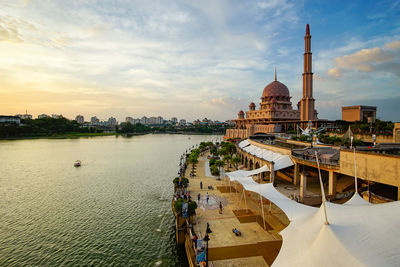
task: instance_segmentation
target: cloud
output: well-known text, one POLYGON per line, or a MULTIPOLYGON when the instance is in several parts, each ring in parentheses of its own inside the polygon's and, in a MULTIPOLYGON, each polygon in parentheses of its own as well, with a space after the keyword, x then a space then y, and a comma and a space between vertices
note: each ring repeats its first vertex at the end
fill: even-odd
POLYGON ((399 74, 398 68, 400 65, 400 41, 397 40, 386 44, 382 47, 377 47, 366 49, 362 49, 354 53, 335 58, 334 61, 335 67, 330 69, 327 74, 336 78, 341 76, 344 72, 344 70, 348 71, 354 70, 367 73, 376 71, 393 73, 397 75, 399 74))
POLYGON ((400 49, 400 42, 399 40, 395 40, 397 41, 394 41, 390 43, 385 44, 385 47, 393 49, 400 49))
MULTIPOLYGON (((113 116, 122 119, 126 116, 160 115, 165 117, 182 116, 189 120, 204 117, 222 120, 234 118, 239 110, 245 110, 251 101, 258 103, 264 86, 273 80, 275 66, 278 71, 278 78, 289 86, 295 104, 301 96, 302 55, 304 27, 307 16, 304 12, 305 1, 278 0, 258 1, 235 1, 221 0, 187 1, 183 0, 169 1, 116 0, 112 2, 102 1, 49 1, 31 0, 24 3, 13 1, 3 4, 0 13, 0 113, 19 113, 28 108, 33 114, 50 113, 60 113, 75 117, 76 113, 102 117, 113 116)), ((382 75, 391 75, 384 70, 394 69, 398 61, 392 60, 377 62, 373 51, 369 51, 369 59, 363 62, 363 56, 355 53, 366 47, 379 47, 378 53, 396 55, 399 44, 382 34, 376 38, 385 38, 386 46, 365 42, 358 36, 350 39, 345 45, 323 51, 316 49, 314 59, 316 93, 321 88, 331 94, 320 95, 317 104, 331 98, 345 99, 347 88, 369 93, 376 97, 376 83, 363 77, 357 86, 353 86, 354 80, 340 82, 347 72, 357 75, 368 75, 372 70, 382 75)), ((398 88, 395 79, 388 77, 390 88, 398 88)), ((327 25, 318 26, 314 23, 315 34, 327 25)), ((322 47, 318 42, 313 41, 313 47, 322 47)), ((349 40, 334 36, 335 40, 349 40)))
POLYGON ((328 73, 330 76, 336 77, 336 78, 341 76, 342 74, 341 70, 337 68, 333 68, 329 70, 328 73))

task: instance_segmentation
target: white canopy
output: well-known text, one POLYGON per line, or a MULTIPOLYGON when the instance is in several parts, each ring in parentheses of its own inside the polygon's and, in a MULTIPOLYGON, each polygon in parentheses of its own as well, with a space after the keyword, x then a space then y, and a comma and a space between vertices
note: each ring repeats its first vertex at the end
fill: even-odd
POLYGON ((226 173, 230 179, 241 183, 244 188, 249 191, 252 191, 261 195, 269 200, 279 207, 287 215, 290 220, 293 220, 307 215, 311 213, 314 213, 317 209, 313 207, 301 204, 290 199, 275 189, 272 183, 260 184, 256 182, 250 177, 240 177, 236 176, 231 173, 226 173))
POLYGON ((281 232, 283 243, 280 251, 272 266, 308 266, 312 267, 327 266, 400 266, 400 201, 374 205, 367 202, 356 193, 347 203, 342 205, 326 202, 327 214, 329 225, 324 225, 324 212, 322 207, 316 208, 304 205, 291 200, 275 189, 271 183, 265 184, 259 184, 250 177, 240 177, 226 173, 230 178, 242 184, 245 189, 258 193, 271 201, 285 212, 291 221, 288 227, 281 232))
POLYGON ((388 203, 372 205, 341 205, 328 202, 326 204, 329 225, 324 224, 322 207, 316 212, 294 221, 285 229, 281 233, 283 237, 283 243, 282 248, 272 266, 368 266, 400 266, 400 201, 388 203))
POLYGON ((266 149, 258 147, 249 143, 248 139, 246 139, 238 144, 239 147, 246 152, 257 157, 265 160, 270 162, 274 162, 274 170, 278 170, 286 168, 295 164, 293 162, 289 155, 283 155, 283 154, 266 149))
POLYGON ((250 144, 248 140, 249 139, 246 139, 242 141, 237 145, 241 148, 242 148, 250 144))
POLYGON ((269 171, 269 169, 267 165, 265 165, 257 169, 249 171, 243 170, 239 170, 227 173, 225 174, 227 175, 232 179, 234 180, 235 177, 245 177, 255 175, 260 173, 269 171))

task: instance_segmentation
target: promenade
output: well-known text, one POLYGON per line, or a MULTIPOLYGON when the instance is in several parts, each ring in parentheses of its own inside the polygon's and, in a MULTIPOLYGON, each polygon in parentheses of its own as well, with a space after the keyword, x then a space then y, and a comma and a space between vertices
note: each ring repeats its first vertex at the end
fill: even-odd
MULTIPOLYGON (((216 266, 270 266, 278 253, 281 246, 282 241, 281 237, 278 233, 287 226, 289 222, 285 214, 278 208, 267 200, 262 198, 264 213, 260 207, 260 196, 252 192, 244 191, 240 184, 231 183, 229 188, 229 183, 227 179, 217 180, 217 177, 212 177, 205 169, 208 153, 199 158, 199 162, 196 166, 194 178, 189 178, 189 185, 188 189, 193 200, 197 201, 199 192, 201 197, 196 210, 196 215, 193 224, 194 229, 199 238, 204 238, 207 225, 209 223, 211 231, 209 245, 209 261, 216 266), (236 236, 231 230, 235 228, 241 232, 241 236, 236 236), (221 202, 223 206, 223 211, 221 215, 219 212, 219 203, 221 202), (200 182, 203 182, 203 189, 200 188, 200 182), (208 203, 206 197, 207 192, 209 195, 208 203), (207 187, 212 185, 213 189, 207 187)), ((186 177, 189 177, 193 166, 189 165, 187 169, 186 177)))

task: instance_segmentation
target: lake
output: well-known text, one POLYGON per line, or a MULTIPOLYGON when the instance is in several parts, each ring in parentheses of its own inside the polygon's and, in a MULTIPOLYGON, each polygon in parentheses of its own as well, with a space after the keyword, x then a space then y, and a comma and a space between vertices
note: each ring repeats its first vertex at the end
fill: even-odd
POLYGON ((0 141, 0 266, 168 266, 184 266, 184 255, 175 247, 174 217, 171 210, 171 199, 173 192, 172 179, 177 175, 180 156, 185 150, 202 141, 213 141, 220 140, 221 136, 211 135, 149 135, 126 138, 113 136, 72 139, 44 139, 5 141, 0 141), (82 160, 82 166, 78 168, 73 166, 74 160, 82 160))

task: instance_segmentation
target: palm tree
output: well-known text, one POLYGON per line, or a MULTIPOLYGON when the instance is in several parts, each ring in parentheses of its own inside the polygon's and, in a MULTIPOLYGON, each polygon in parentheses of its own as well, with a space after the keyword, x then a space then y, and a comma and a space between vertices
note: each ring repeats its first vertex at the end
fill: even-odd
POLYGON ((220 171, 221 173, 220 167, 223 167, 225 165, 224 161, 220 160, 217 160, 215 164, 219 169, 218 180, 220 180, 220 171))
POLYGON ((194 171, 195 165, 196 164, 198 163, 198 159, 196 155, 195 154, 191 154, 188 159, 188 161, 191 165, 192 163, 192 172, 194 171))

